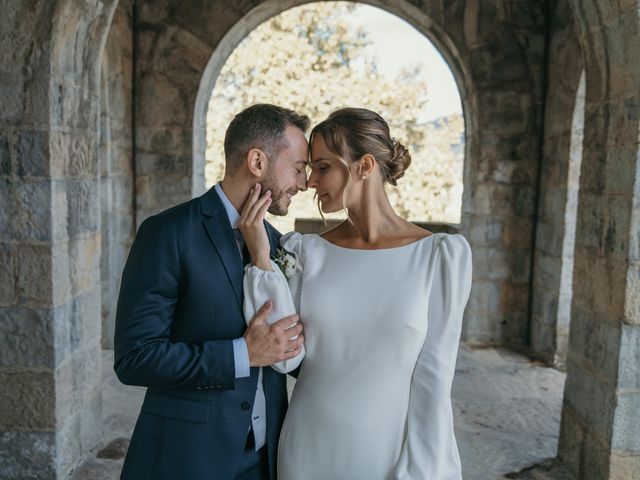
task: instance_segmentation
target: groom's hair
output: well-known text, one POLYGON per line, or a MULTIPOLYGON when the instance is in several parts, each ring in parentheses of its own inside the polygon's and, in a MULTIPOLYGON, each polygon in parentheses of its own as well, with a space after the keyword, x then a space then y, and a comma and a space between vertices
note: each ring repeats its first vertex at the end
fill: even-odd
POLYGON ((226 168, 229 173, 234 173, 242 164, 249 150, 256 148, 262 150, 271 158, 275 159, 283 148, 289 146, 284 132, 288 126, 294 126, 304 132, 308 129, 310 122, 308 117, 286 108, 269 104, 255 104, 238 113, 230 123, 225 135, 224 148, 226 168))

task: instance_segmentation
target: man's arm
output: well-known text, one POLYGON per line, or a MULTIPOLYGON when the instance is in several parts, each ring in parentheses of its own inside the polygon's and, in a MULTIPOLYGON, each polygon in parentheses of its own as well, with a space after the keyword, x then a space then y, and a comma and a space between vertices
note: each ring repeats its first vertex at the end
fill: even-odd
POLYGON ((165 388, 230 389, 235 388, 235 379, 248 376, 248 366, 265 366, 296 356, 304 338, 291 342, 292 331, 298 335, 303 331, 300 324, 290 330, 286 329, 298 318, 288 317, 268 326, 266 320, 272 308, 271 304, 265 304, 257 311, 242 339, 206 341, 199 344, 170 341, 170 333, 180 285, 180 265, 175 225, 150 216, 140 227, 130 253, 123 273, 116 317, 115 340, 115 371, 121 382, 130 385, 165 388), (236 363, 241 356, 244 360, 236 363))
POLYGON ((176 225, 156 217, 149 217, 140 227, 130 252, 123 274, 117 309, 115 335, 115 370, 118 377, 124 384, 153 387, 234 389, 235 385, 235 371, 233 345, 233 340, 207 341, 197 344, 170 341, 171 326, 178 296, 180 280, 180 268, 176 225))

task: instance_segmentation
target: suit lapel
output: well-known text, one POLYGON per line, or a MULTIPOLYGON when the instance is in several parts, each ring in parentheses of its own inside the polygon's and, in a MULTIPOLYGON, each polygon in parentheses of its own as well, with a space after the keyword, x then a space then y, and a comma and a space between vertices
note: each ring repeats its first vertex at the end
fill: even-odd
POLYGON ((212 188, 200 198, 201 204, 201 212, 206 217, 203 221, 203 225, 213 246, 220 258, 233 289, 238 304, 242 308, 243 295, 242 294, 243 266, 231 225, 223 205, 217 194, 213 188, 212 188))
MULTIPOLYGON (((243 308, 243 281, 244 269, 235 238, 224 206, 216 191, 212 188, 200 197, 201 211, 204 217, 203 224, 208 236, 221 260, 233 289, 240 308, 243 308)), ((279 243, 277 231, 265 221, 265 228, 267 232, 270 244, 270 256, 275 257, 279 243)))

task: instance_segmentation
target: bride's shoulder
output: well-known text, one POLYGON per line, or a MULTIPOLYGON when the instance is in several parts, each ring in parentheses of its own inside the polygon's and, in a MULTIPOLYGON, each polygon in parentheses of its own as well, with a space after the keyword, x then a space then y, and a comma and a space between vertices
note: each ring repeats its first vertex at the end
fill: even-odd
POLYGON ((302 251, 307 249, 311 247, 312 240, 319 236, 315 234, 304 234, 297 232, 293 231, 283 235, 280 240, 280 244, 286 251, 300 255, 302 251))
POLYGON ((436 233, 435 243, 435 247, 434 251, 437 250, 441 259, 448 263, 452 262, 457 263, 461 262, 466 263, 470 261, 471 257, 471 250, 468 240, 461 234, 436 233))

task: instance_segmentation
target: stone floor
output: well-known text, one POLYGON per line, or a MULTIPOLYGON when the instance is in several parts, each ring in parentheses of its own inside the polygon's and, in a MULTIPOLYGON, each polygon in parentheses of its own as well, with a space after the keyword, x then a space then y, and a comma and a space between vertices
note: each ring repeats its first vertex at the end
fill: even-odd
MULTIPOLYGON (((565 374, 532 362, 526 358, 504 349, 490 348, 474 349, 463 345, 460 351, 453 391, 456 431, 463 467, 463 479, 468 480, 482 480, 511 478, 533 480, 570 479, 561 466, 547 459, 555 456, 565 374), (527 467, 539 463, 533 470, 527 467)), ((114 480, 118 478, 122 462, 144 393, 142 388, 124 386, 119 383, 112 370, 113 351, 103 351, 103 390, 104 442, 93 451, 93 456, 77 469, 71 480, 114 480)))

